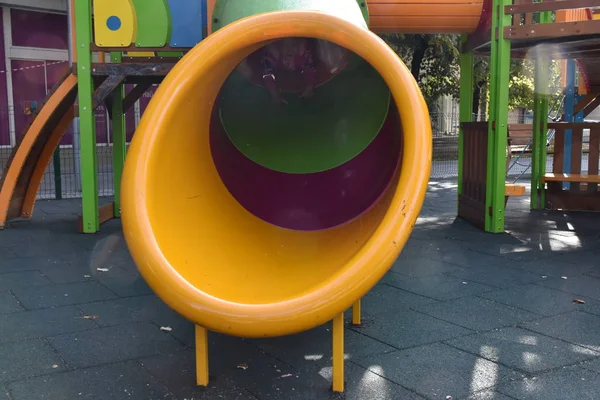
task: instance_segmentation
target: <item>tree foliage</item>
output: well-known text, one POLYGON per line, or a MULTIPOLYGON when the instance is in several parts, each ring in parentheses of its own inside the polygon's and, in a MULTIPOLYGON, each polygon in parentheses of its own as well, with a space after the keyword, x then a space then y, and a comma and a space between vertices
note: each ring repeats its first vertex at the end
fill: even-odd
POLYGON ((460 71, 459 64, 458 36, 454 35, 424 34, 407 35, 403 34, 388 34, 381 36, 399 56, 410 69, 413 76, 418 83, 428 104, 432 105, 440 98, 446 95, 458 96, 460 71))
MULTIPOLYGON (((420 34, 409 35, 401 34, 387 34, 381 36, 409 67, 415 79, 418 83, 428 104, 432 106, 442 97, 448 95, 458 98, 460 73, 459 62, 459 35, 420 34)), ((534 62, 528 59, 520 60, 514 58, 511 62, 509 85, 509 107, 512 109, 520 107, 530 110, 533 108, 534 94, 534 62)), ((485 111, 489 100, 489 57, 475 57, 474 74, 474 113, 485 111)), ((559 88, 560 77, 558 63, 554 62, 552 66, 550 88, 559 88)), ((554 96, 558 94, 556 89, 551 89, 554 96)))

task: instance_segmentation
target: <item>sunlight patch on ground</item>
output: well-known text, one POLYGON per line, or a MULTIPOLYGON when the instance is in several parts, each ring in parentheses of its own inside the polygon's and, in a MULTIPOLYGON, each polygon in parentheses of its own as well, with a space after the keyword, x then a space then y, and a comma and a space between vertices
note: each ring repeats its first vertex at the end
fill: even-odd
POLYGON ((315 361, 319 360, 323 358, 323 354, 311 354, 310 355, 306 355, 305 354, 304 359, 310 361, 315 361))
POLYGON ((526 365, 530 365, 535 364, 540 362, 541 358, 538 354, 529 352, 523 352, 522 355, 523 360, 526 365))
MULTIPOLYGON (((482 390, 494 386, 498 380, 499 366, 491 361, 482 358, 478 358, 476 361, 472 371, 470 389, 473 392, 482 390)), ((483 345, 480 349, 480 354, 484 357, 494 359, 498 358, 498 348, 483 345)))
POLYGON ((537 345, 537 337, 528 335, 524 336, 520 336, 518 340, 520 344, 537 345))

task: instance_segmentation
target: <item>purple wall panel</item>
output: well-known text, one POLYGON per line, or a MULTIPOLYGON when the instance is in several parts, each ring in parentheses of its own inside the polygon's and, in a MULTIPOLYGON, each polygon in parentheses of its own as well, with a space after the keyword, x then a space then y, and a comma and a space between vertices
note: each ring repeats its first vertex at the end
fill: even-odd
POLYGON ((68 48, 68 21, 66 15, 11 9, 11 14, 13 45, 18 46, 45 48, 64 49, 68 48))
POLYGON ((7 95, 7 88, 5 66, 4 60, 5 56, 3 30, 2 10, 0 8, 0 71, 4 71, 0 75, 0 145, 10 145, 9 118, 9 113, 7 95))
POLYGON ((35 61, 13 60, 12 65, 13 95, 14 103, 15 123, 17 142, 23 136, 28 125, 32 119, 31 108, 40 107, 46 95, 46 82, 44 65, 44 61, 35 61))
MULTIPOLYGON (((46 66, 47 70, 48 87, 48 91, 51 91, 54 87, 57 84, 64 78, 65 74, 69 71, 68 62, 63 62, 49 61, 46 66)), ((72 125, 70 125, 66 132, 61 141, 61 145, 68 145, 72 144, 72 125)))

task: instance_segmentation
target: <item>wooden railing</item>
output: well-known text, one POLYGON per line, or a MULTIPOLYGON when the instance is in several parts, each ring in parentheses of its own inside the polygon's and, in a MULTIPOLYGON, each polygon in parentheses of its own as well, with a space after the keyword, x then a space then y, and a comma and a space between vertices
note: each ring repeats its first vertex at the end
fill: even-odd
POLYGON ((461 124, 463 135, 463 171, 462 192, 459 198, 459 215, 481 229, 485 228, 486 183, 487 175, 488 128, 488 122, 466 122, 461 124))
POLYGON ((518 39, 583 35, 598 33, 598 21, 591 21, 589 7, 600 7, 600 0, 571 0, 534 2, 533 0, 515 0, 514 4, 505 7, 505 13, 512 15, 512 25, 505 28, 504 37, 511 39, 518 39), (567 13, 567 16, 559 16, 554 23, 540 24, 540 14, 544 12, 567 13))
POLYGON ((573 210, 587 210, 600 211, 600 193, 597 188, 600 181, 599 169, 600 159, 600 123, 549 123, 548 127, 555 130, 554 152, 552 172, 544 175, 543 180, 547 185, 547 206, 552 209, 573 210), (571 134, 569 158, 570 157, 568 173, 565 170, 565 161, 567 154, 565 154, 565 140, 569 129, 571 134), (589 130, 589 140, 586 144, 584 139, 584 130, 589 130))

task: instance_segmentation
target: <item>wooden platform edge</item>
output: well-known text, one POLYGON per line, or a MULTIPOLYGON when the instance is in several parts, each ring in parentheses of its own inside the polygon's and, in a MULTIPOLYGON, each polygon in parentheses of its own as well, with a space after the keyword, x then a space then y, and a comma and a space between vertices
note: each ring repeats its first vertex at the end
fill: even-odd
MULTIPOLYGON (((115 205, 114 201, 99 207, 99 223, 101 224, 115 218, 115 211, 114 209, 115 205)), ((79 214, 78 219, 78 232, 83 234, 83 216, 79 214)))
POLYGON ((521 185, 513 184, 505 184, 505 196, 509 197, 513 197, 524 196, 526 190, 525 186, 521 185))
POLYGON ((577 174, 559 173, 546 173, 542 178, 542 183, 549 182, 579 182, 596 183, 600 183, 600 176, 598 175, 577 174))

